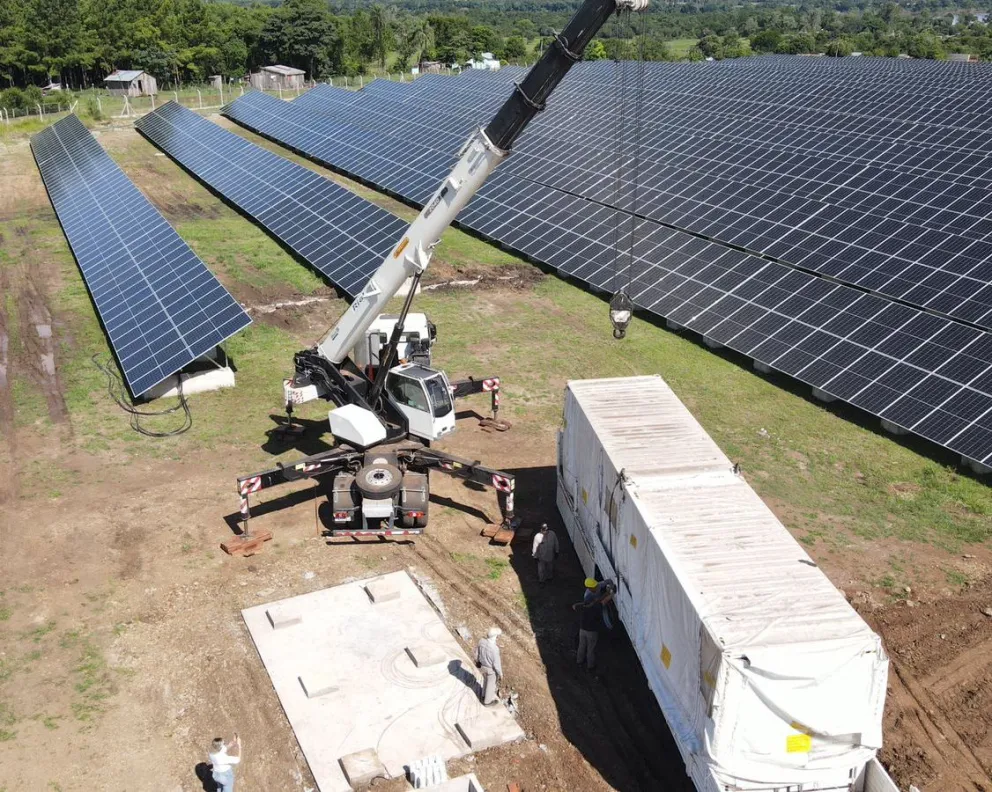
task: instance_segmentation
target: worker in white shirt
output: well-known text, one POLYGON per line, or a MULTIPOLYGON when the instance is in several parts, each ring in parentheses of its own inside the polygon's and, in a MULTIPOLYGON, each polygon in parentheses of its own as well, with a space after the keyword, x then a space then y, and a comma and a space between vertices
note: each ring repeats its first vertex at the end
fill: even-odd
POLYGON ((213 739, 208 756, 212 767, 212 777, 216 784, 219 792, 234 792, 234 765, 239 764, 242 758, 242 744, 239 735, 235 733, 233 741, 227 745, 221 737, 213 739))
POLYGON ((500 651, 496 641, 501 634, 501 629, 494 627, 489 630, 487 637, 479 641, 476 652, 476 663, 483 676, 483 682, 481 699, 484 705, 490 706, 498 703, 497 687, 502 678, 502 671, 500 651))
POLYGON ((559 553, 559 543, 555 532, 545 523, 535 535, 532 547, 532 557, 538 561, 538 580, 541 585, 553 579, 555 560, 559 553))

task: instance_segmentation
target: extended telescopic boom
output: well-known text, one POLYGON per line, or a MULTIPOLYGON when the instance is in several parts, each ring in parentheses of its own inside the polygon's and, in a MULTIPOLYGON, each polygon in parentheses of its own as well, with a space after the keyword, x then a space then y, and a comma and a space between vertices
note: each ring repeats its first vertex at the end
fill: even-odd
MULTIPOLYGON (((500 162, 508 155, 514 142, 530 121, 544 106, 545 101, 576 61, 580 60, 585 47, 613 14, 623 11, 640 11, 647 7, 649 0, 586 0, 568 24, 516 88, 486 128, 475 131, 460 150, 458 162, 340 320, 317 347, 319 355, 338 367, 365 335, 372 324, 408 278, 418 279, 429 265, 434 249, 442 235, 500 162)), ((407 308, 407 303, 393 333, 398 339, 407 308)), ((382 362, 384 370, 389 368, 389 360, 382 362)))

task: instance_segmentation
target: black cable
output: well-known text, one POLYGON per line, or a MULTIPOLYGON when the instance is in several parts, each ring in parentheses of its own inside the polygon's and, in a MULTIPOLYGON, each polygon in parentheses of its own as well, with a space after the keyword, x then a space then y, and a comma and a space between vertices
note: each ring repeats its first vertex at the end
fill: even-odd
POLYGON ((177 374, 178 403, 170 408, 155 412, 139 410, 135 407, 128 394, 120 377, 114 368, 108 363, 101 363, 98 354, 94 354, 91 359, 94 365, 108 378, 108 394, 122 410, 129 414, 132 429, 142 435, 155 438, 162 438, 180 435, 186 432, 192 427, 193 421, 191 412, 183 391, 183 382, 181 376, 177 374), (183 424, 176 429, 164 432, 156 432, 143 428, 140 424, 141 417, 159 417, 172 414, 181 409, 184 413, 183 424))

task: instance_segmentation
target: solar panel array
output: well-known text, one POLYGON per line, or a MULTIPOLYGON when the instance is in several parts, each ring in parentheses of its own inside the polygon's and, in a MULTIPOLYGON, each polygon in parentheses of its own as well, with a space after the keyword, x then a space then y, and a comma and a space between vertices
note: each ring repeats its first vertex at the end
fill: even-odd
MULTIPOLYGON (((769 58, 707 64, 648 64, 640 146, 634 147, 635 114, 627 113, 625 173, 639 172, 636 207, 631 180, 617 185, 616 66, 610 62, 577 65, 520 141, 514 154, 459 217, 459 225, 600 289, 612 291, 628 282, 638 308, 650 311, 979 462, 992 463, 992 336, 985 332, 992 319, 987 157, 967 147, 981 144, 991 124, 970 107, 985 107, 978 72, 872 60, 834 64, 795 58, 769 58), (904 107, 917 90, 925 103, 940 102, 946 111, 914 124, 904 107), (633 259, 613 256, 614 234, 626 245, 634 229, 633 259), (953 112, 943 93, 972 97, 969 108, 953 112), (865 113, 851 92, 865 96, 865 113)), ((358 94, 318 86, 300 108, 260 94, 248 94, 224 110, 230 118, 325 164, 416 204, 424 203, 453 164, 453 155, 472 128, 487 120, 505 99, 512 75, 428 76, 406 85, 378 81, 358 94)))
POLYGON ((307 168, 289 161, 225 129, 172 101, 138 120, 137 128, 156 145, 214 191, 247 214, 349 296, 355 297, 401 236, 407 225, 390 213, 307 168))
POLYGON ((96 308, 129 389, 133 396, 140 396, 250 323, 250 318, 160 214, 111 159, 75 115, 70 115, 32 137, 31 147, 50 198, 96 308))

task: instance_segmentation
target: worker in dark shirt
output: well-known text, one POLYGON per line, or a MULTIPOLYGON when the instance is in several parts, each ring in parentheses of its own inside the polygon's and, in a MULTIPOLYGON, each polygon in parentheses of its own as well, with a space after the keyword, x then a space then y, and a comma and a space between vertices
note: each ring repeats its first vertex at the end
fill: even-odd
POLYGON ((572 608, 580 613, 579 639, 576 661, 580 667, 584 665, 592 672, 595 668, 595 652, 600 633, 604 626, 604 605, 612 600, 615 591, 615 587, 612 581, 605 581, 601 585, 591 578, 586 580, 587 595, 582 602, 574 604, 572 608))

